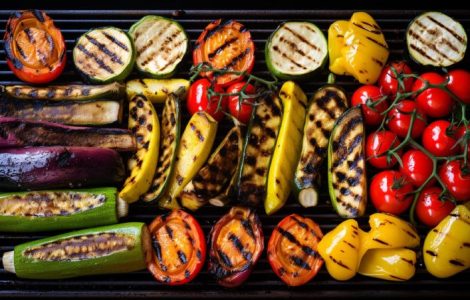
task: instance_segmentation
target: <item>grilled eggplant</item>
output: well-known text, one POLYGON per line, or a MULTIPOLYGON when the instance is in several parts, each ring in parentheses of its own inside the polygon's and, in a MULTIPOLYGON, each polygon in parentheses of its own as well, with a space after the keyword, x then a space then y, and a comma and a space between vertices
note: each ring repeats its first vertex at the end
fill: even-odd
POLYGON ((122 106, 120 101, 112 100, 70 101, 51 102, 37 101, 4 100, 0 102, 0 117, 8 117, 19 118, 29 120, 42 121, 46 121, 71 125, 106 125, 121 122, 122 116, 122 106))
POLYGON ((0 149, 0 190, 27 190, 42 189, 65 188, 75 188, 89 186, 103 186, 120 184, 124 178, 125 172, 123 163, 119 154, 114 150, 102 148, 76 147, 34 147, 30 148, 18 148, 0 149))
POLYGON ((418 16, 409 24, 406 35, 407 46, 410 57, 416 62, 423 65, 427 65, 437 67, 447 67, 459 62, 464 58, 467 46, 467 37, 465 29, 461 24, 450 17, 440 12, 427 12, 418 16))
POLYGON ((364 125, 360 107, 353 107, 346 111, 336 122, 329 140, 328 155, 328 184, 331 201, 335 210, 341 217, 350 218, 358 217, 363 215, 365 211, 367 200, 367 194, 365 164, 365 136, 364 125))
POLYGON ((241 164, 238 177, 238 185, 237 197, 239 202, 251 206, 257 206, 264 200, 266 193, 266 186, 269 167, 281 124, 282 118, 282 104, 277 96, 260 99, 254 109, 252 115, 248 128, 244 146, 241 164))
POLYGON ((141 198, 145 201, 152 201, 160 198, 165 192, 169 182, 170 175, 173 170, 180 138, 181 117, 179 97, 175 94, 170 94, 165 102, 162 114, 162 127, 160 147, 159 151, 160 153, 153 180, 149 189, 141 198))
POLYGON ((36 279, 60 279, 90 275, 124 273, 145 269, 146 263, 150 260, 152 249, 148 229, 144 223, 133 222, 93 228, 77 231, 29 242, 16 246, 13 251, 5 252, 3 256, 3 265, 6 271, 16 274, 19 278, 36 279))
POLYGON ((113 27, 103 27, 88 31, 79 38, 73 50, 73 58, 76 68, 85 80, 92 83, 107 83, 115 81, 122 81, 129 75, 133 68, 136 56, 133 43, 130 37, 123 30, 113 27))
POLYGON ((302 148, 299 161, 295 172, 294 183, 298 196, 299 203, 305 207, 311 207, 316 206, 318 199, 318 189, 320 182, 320 173, 323 160, 327 157, 328 140, 335 122, 344 112, 347 108, 347 96, 343 90, 333 85, 328 85, 321 88, 315 93, 310 101, 303 131, 303 135, 302 148))
POLYGON ((184 79, 137 79, 131 80, 126 83, 126 91, 128 99, 130 99, 135 95, 139 94, 144 96, 148 99, 153 103, 165 103, 168 96, 172 93, 177 93, 180 99, 181 100, 185 100, 188 89, 190 84, 188 80, 184 79))
POLYGON ((232 178, 236 172, 239 160, 241 156, 242 144, 242 135, 240 126, 234 126, 228 133, 205 164, 183 190, 179 197, 179 202, 186 208, 195 211, 207 203, 209 199, 213 198, 224 192, 224 188, 230 184, 232 178))
POLYGON ((9 147, 38 146, 73 146, 109 148, 118 151, 134 151, 136 148, 136 142, 134 137, 128 130, 115 128, 72 127, 49 122, 31 121, 13 118, 8 118, 0 117, 0 148, 9 147))
POLYGON ((129 29, 129 33, 134 41, 137 55, 136 66, 138 70, 148 76, 155 78, 166 78, 170 77, 175 73, 177 68, 187 51, 189 43, 189 40, 182 26, 177 22, 173 20, 159 16, 148 15, 144 17, 136 23, 129 29))
POLYGON ((125 94, 125 85, 115 82, 105 85, 67 85, 55 86, 41 87, 18 85, 8 85, 3 87, 3 92, 5 96, 17 99, 26 100, 42 100, 53 101, 76 100, 100 100, 104 99, 119 100, 123 98, 125 94))
POLYGON ((116 188, 95 188, 93 189, 60 190, 4 193, 0 193, 0 231, 5 232, 34 232, 73 229, 84 228, 117 223, 120 217, 127 216, 128 208, 127 203, 117 198, 117 192, 116 188))
POLYGON ((322 69, 326 63, 328 55, 327 41, 321 30, 315 24, 304 21, 302 22, 286 22, 280 25, 273 33, 266 44, 265 53, 266 63, 271 73, 277 77, 286 80, 298 80, 310 77, 322 69))

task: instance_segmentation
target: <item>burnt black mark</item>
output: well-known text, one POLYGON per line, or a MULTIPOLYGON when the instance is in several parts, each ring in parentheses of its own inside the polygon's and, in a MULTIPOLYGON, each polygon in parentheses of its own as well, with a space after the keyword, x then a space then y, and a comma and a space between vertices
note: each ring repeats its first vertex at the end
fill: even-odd
POLYGON ((426 253, 434 257, 438 256, 437 253, 434 252, 430 250, 426 250, 426 253))
POLYGON ((389 246, 388 245, 390 244, 382 240, 377 238, 373 238, 372 240, 381 244, 389 246))
POLYGON ((122 49, 127 52, 129 52, 129 48, 125 44, 121 42, 113 36, 109 34, 106 32, 102 31, 101 33, 110 41, 115 44, 122 49))
POLYGON ((90 52, 81 44, 80 44, 78 45, 77 46, 77 50, 78 49, 89 58, 93 59, 98 65, 99 67, 100 68, 104 70, 108 73, 110 74, 114 74, 114 73, 113 69, 106 64, 102 59, 98 58, 95 54, 90 52))
POLYGON ((222 250, 218 249, 217 252, 218 255, 222 261, 222 263, 226 266, 230 268, 234 267, 233 266, 230 259, 222 250))
POLYGON ((252 254, 248 251, 245 250, 243 245, 240 239, 235 234, 231 233, 230 233, 228 238, 232 243, 234 246, 244 258, 244 259, 248 261, 251 260, 252 254))
POLYGON ((173 240, 174 236, 173 238, 173 230, 170 226, 166 225, 165 228, 166 231, 170 239, 173 240))
POLYGON ((222 67, 222 69, 230 70, 231 69, 240 61, 247 55, 252 51, 252 49, 248 47, 243 51, 232 59, 229 63, 222 67))
POLYGON ((310 256, 315 256, 317 255, 315 251, 311 247, 304 245, 303 245, 299 242, 295 236, 288 231, 278 226, 276 229, 281 235, 287 239, 292 243, 296 245, 301 248, 304 253, 310 256))
POLYGON ((208 55, 209 60, 211 60, 216 56, 220 54, 224 51, 224 49, 228 47, 234 43, 238 40, 238 37, 234 37, 232 38, 224 41, 224 43, 212 52, 208 54, 208 55))
POLYGON ((32 12, 36 19, 40 21, 41 23, 45 22, 45 19, 42 11, 35 9, 33 10, 32 11, 32 12))
POLYGON ((330 255, 329 257, 331 260, 332 261, 336 264, 348 270, 350 270, 350 268, 342 262, 338 260, 337 260, 332 256, 330 255))
POLYGON ((381 31, 379 30, 377 30, 376 27, 374 27, 375 29, 371 30, 370 30, 361 24, 353 22, 352 23, 353 25, 362 29, 369 32, 377 35, 381 34, 381 31))
POLYGON ((177 253, 178 257, 180 261, 183 265, 186 264, 187 264, 187 258, 184 252, 180 250, 178 250, 177 253))
POLYGON ((462 262, 458 260, 452 259, 448 261, 450 262, 449 263, 456 266, 463 267, 466 265, 462 262))
POLYGON ((87 34, 85 34, 85 38, 92 44, 96 46, 100 51, 104 53, 109 57, 112 59, 110 60, 121 65, 123 65, 123 63, 121 59, 118 55, 107 48, 106 45, 105 45, 96 39, 87 34))
POLYGON ((306 261, 305 261, 301 258, 297 256, 293 255, 291 256, 290 257, 291 262, 292 261, 295 266, 296 264, 296 266, 309 271, 311 270, 311 268, 306 261))
POLYGON ((248 235, 254 240, 255 240, 255 235, 250 221, 245 219, 240 221, 242 225, 242 226, 248 235))

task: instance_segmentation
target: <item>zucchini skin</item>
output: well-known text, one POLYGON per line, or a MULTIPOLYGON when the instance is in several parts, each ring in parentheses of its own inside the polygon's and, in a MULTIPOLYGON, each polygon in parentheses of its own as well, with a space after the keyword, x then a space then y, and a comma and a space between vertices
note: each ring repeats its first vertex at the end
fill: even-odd
MULTIPOLYGON (((63 234, 30 242, 19 245, 14 248, 14 265, 17 276, 21 278, 36 279, 62 279, 90 275, 121 273, 131 272, 145 269, 149 249, 151 249, 148 229, 144 223, 136 222, 132 222, 88 229, 63 234), (91 258, 83 258, 67 260, 59 260, 63 257, 57 257, 56 260, 43 260, 26 257, 25 252, 32 248, 66 239, 105 233, 127 235, 134 239, 134 246, 102 256, 91 258)), ((89 247, 92 245, 85 245, 89 247)))
POLYGON ((113 187, 108 187, 104 188, 85 189, 67 190, 58 190, 15 193, 0 193, 0 232, 34 232, 76 229, 103 225, 114 224, 119 221, 117 209, 117 189, 113 187), (59 215, 47 215, 35 216, 31 215, 13 216, 4 214, 3 203, 10 200, 14 200, 20 197, 29 196, 30 198, 26 201, 38 200, 50 207, 50 199, 47 195, 54 197, 65 197, 73 201, 78 193, 84 197, 88 194, 103 196, 101 204, 91 208, 87 207, 80 211, 78 207, 74 208, 79 212, 66 212, 62 206, 59 215))

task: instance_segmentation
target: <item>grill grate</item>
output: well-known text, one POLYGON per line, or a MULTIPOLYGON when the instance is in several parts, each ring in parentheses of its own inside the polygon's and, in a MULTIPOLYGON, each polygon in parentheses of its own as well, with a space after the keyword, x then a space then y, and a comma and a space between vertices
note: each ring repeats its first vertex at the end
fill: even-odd
MULTIPOLYGON (((179 287, 169 287, 155 282, 147 270, 128 274, 99 276, 57 281, 21 280, 0 268, 0 297, 86 297, 101 298, 156 297, 160 296, 180 298, 250 297, 257 298, 315 297, 326 298, 349 297, 406 297, 415 292, 424 297, 457 296, 470 295, 467 285, 470 280, 470 272, 468 271, 446 280, 437 280, 426 272, 421 259, 414 278, 407 282, 399 283, 376 280, 358 275, 352 280, 345 282, 339 282, 332 279, 324 267, 310 283, 298 288, 289 288, 276 277, 263 254, 249 279, 242 287, 235 289, 220 288, 208 274, 206 267, 192 283, 179 287)), ((86 10, 49 10, 48 13, 62 30, 67 46, 67 67, 58 82, 73 82, 81 80, 74 71, 71 51, 77 37, 91 28, 111 25, 126 29, 144 15, 151 14, 173 17, 181 23, 189 35, 192 45, 205 26, 214 19, 220 17, 237 19, 251 31, 256 47, 256 63, 254 71, 258 76, 270 77, 265 66, 263 50, 265 40, 281 21, 296 19, 310 19, 321 28, 325 35, 329 25, 336 19, 348 19, 353 12, 348 10, 328 10, 304 11, 300 10, 278 11, 268 11, 190 10, 186 11, 160 10, 110 10, 106 11, 86 10)), ((260 210, 266 242, 276 224, 285 216, 291 213, 303 214, 314 219, 326 233, 342 221, 332 210, 325 187, 320 198, 320 205, 314 209, 302 209, 292 197, 283 210, 275 215, 268 217, 260 210)), ((421 11, 387 11, 371 10, 370 12, 381 26, 391 49, 391 59, 399 59, 404 57, 404 33, 408 22, 421 11)), ((122 221, 143 221, 149 224, 159 212, 154 206, 142 202, 130 206, 130 216, 122 221)), ((0 253, 12 250, 14 245, 34 239, 41 238, 49 234, 6 234, 0 232, 0 253)), ((226 208, 206 207, 194 214, 201 224, 206 234, 221 215, 229 210, 226 208)), ((20 83, 6 65, 2 39, 0 43, 0 84, 20 83)), ((455 10, 445 12, 460 21, 466 29, 470 32, 470 10, 455 10)), ((326 81, 326 75, 301 85, 309 96, 326 81)), ((350 78, 338 78, 338 83, 350 94, 357 85, 350 78)), ((6 23, 11 11, 0 10, 0 35, 3 36, 6 23)), ((188 55, 177 76, 186 77, 192 61, 188 55)), ((422 239, 427 230, 423 227, 419 227, 422 239)), ((367 218, 363 218, 358 221, 363 225, 367 223, 367 218)), ((469 57, 465 62, 468 68, 469 57)))

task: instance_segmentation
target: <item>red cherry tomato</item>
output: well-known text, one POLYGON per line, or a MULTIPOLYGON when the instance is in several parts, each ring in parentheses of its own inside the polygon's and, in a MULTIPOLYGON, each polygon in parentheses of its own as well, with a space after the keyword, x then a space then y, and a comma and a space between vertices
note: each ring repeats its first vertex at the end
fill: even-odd
POLYGON ((447 88, 455 94, 462 102, 466 104, 470 104, 470 72, 466 70, 458 69, 449 72, 446 77, 448 81, 447 88))
POLYGON ((457 141, 453 136, 449 136, 447 133, 448 128, 452 125, 450 122, 443 120, 437 120, 427 126, 424 131, 422 137, 422 144, 428 151, 434 155, 439 157, 448 156, 456 154, 458 150, 457 141))
POLYGON ((455 205, 450 201, 443 201, 439 199, 439 197, 443 189, 439 187, 428 187, 423 190, 420 194, 416 206, 416 214, 421 223, 425 224, 429 227, 435 227, 454 209, 455 205))
POLYGON ((418 108, 415 101, 407 100, 403 100, 396 105, 388 114, 388 128, 398 136, 398 137, 405 138, 407 134, 411 124, 411 119, 413 111, 416 110, 417 112, 413 125, 411 136, 412 138, 416 138, 420 136, 424 130, 426 126, 427 121, 426 116, 422 110, 418 108))
POLYGON ((403 176, 400 172, 392 170, 387 170, 379 173, 374 176, 370 185, 370 198, 375 208, 379 211, 398 215, 406 211, 412 203, 413 197, 411 193, 413 190, 413 185, 405 180, 403 176))
POLYGON ((401 93, 411 91, 414 79, 410 77, 403 80, 403 87, 399 86, 397 78, 395 72, 398 74, 412 74, 411 68, 403 61, 395 61, 386 66, 382 71, 380 75, 378 80, 378 84, 381 90, 382 94, 391 96, 395 97, 398 91, 401 93))
POLYGON ((470 174, 465 174, 463 170, 463 161, 454 160, 446 163, 439 168, 439 176, 449 191, 449 192, 457 201, 461 202, 465 202, 470 200, 470 174))
MULTIPOLYGON (((416 149, 412 149, 404 153, 402 157, 402 166, 400 166, 400 171, 405 177, 408 181, 416 187, 420 187, 429 177, 432 173, 433 169, 433 162, 431 158, 421 151, 416 149)), ((432 185, 435 180, 434 177, 427 185, 432 185)))
POLYGON ((356 106, 361 104, 361 106, 366 125, 376 126, 380 125, 384 117, 381 113, 385 111, 388 107, 388 104, 386 100, 383 101, 374 107, 372 108, 366 105, 368 99, 372 102, 376 102, 383 97, 378 87, 371 85, 364 85, 357 89, 354 93, 352 97, 351 102, 352 106, 356 106))
POLYGON ((366 153, 367 161, 373 166, 377 168, 382 169, 390 168, 396 164, 397 160, 393 155, 388 163, 387 160, 387 156, 383 154, 391 148, 398 146, 400 142, 396 134, 390 131, 385 130, 371 133, 367 138, 366 143, 366 153))
MULTIPOLYGON (((454 102, 452 98, 444 90, 437 88, 427 88, 416 96, 416 100, 418 107, 424 111, 428 116, 435 118, 439 118, 447 116, 452 110, 454 102)), ((440 84, 444 83, 446 79, 438 73, 432 72, 422 74, 414 83, 413 86, 412 91, 416 92, 424 87, 427 81, 431 84, 440 84)))
MULTIPOLYGON (((211 82, 207 79, 203 78, 196 81, 190 86, 188 94, 187 103, 187 109, 191 115, 199 111, 205 111, 212 116, 215 120, 220 121, 224 116, 224 112, 227 108, 227 98, 225 97, 222 98, 220 107, 218 110, 218 103, 220 99, 218 96, 213 96, 209 101, 208 96, 208 89, 211 85, 211 82)), ((216 92, 223 93, 224 91, 222 87, 215 85, 213 90, 216 92)))
MULTIPOLYGON (((459 126, 456 131, 456 140, 461 143, 459 143, 459 148, 463 153, 464 149, 464 143, 462 143, 460 142, 463 137, 465 134, 465 126, 459 126)), ((470 150, 470 142, 469 140, 468 144, 469 152, 470 150)), ((467 127, 469 131, 470 133, 470 125, 467 127)), ((470 156, 470 151, 469 153, 469 158, 470 156)))
MULTIPOLYGON (((253 107, 253 103, 255 102, 254 98, 245 98, 241 103, 238 96, 229 96, 228 101, 228 105, 230 113, 241 122, 245 124, 249 122, 251 115, 253 107)), ((227 89, 227 93, 237 93, 241 91, 244 86, 245 86, 246 82, 239 82, 234 84, 233 84, 227 89)), ((245 90, 245 94, 249 95, 256 93, 256 89, 252 84, 248 84, 245 90)))

